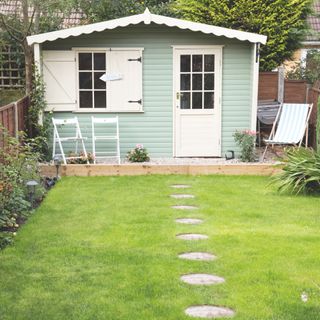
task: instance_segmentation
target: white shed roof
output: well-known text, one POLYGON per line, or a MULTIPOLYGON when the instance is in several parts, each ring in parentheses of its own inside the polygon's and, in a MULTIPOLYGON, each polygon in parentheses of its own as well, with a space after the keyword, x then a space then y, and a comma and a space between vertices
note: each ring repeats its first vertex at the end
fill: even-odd
POLYGON ((60 30, 31 36, 30 35, 27 39, 29 45, 37 43, 42 43, 48 41, 53 41, 59 39, 65 39, 72 36, 79 36, 83 34, 89 34, 95 32, 100 32, 106 30, 114 29, 118 27, 124 27, 141 23, 148 24, 153 23, 161 25, 163 24, 170 27, 177 27, 181 29, 188 29, 192 31, 198 31, 207 34, 212 34, 216 36, 224 36, 228 38, 235 38, 241 41, 248 41, 252 43, 258 43, 265 44, 267 40, 266 36, 257 34, 225 28, 199 23, 153 14, 152 15, 147 8, 144 13, 107 21, 60 30))

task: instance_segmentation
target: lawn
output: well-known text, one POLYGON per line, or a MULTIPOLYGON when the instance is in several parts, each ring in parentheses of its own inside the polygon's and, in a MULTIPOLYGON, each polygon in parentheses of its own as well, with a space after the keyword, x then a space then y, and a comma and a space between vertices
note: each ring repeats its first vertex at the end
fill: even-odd
POLYGON ((319 320, 320 316, 320 198, 278 195, 275 189, 267 186, 269 179, 264 177, 190 176, 140 176, 136 177, 98 177, 86 178, 72 177, 64 178, 49 194, 41 206, 18 233, 15 244, 0 253, 0 320, 13 319, 47 319, 171 320, 192 319, 184 314, 184 309, 190 305, 209 304, 230 307, 236 311, 235 320, 319 320), (181 282, 179 278, 183 273, 209 273, 226 278, 226 283, 210 286, 192 286, 181 282), (207 262, 180 260, 176 254, 189 251, 208 251, 218 256, 217 260, 207 262), (169 194, 187 191, 170 189, 171 183, 187 183, 192 186, 187 192, 196 195, 195 199, 171 199, 169 194), (175 234, 184 232, 206 233, 210 239, 191 242, 176 239, 175 234), (196 217, 206 220, 200 225, 177 225, 174 219, 179 217, 196 217), (177 204, 199 205, 199 210, 189 212, 174 210, 170 206, 177 204), (306 303, 301 301, 301 292, 306 292, 309 298, 306 303))

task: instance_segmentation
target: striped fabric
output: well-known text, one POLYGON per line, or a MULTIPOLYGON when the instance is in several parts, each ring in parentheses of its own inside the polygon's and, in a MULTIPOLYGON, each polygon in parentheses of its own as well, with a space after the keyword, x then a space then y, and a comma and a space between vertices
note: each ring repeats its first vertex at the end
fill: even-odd
POLYGON ((280 119, 278 119, 278 124, 276 132, 273 139, 265 140, 267 143, 274 144, 297 144, 303 139, 306 128, 306 124, 308 116, 309 110, 309 104, 283 104, 281 110, 280 119))

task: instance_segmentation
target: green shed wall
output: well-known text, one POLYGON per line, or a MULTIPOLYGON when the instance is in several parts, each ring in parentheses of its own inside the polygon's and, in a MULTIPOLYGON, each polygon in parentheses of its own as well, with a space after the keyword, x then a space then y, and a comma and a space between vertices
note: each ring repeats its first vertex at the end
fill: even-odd
MULTIPOLYGON (((173 45, 223 45, 222 70, 222 155, 229 149, 237 150, 232 135, 236 129, 250 128, 251 122, 252 88, 252 53, 253 47, 251 43, 195 32, 151 24, 152 25, 137 25, 76 37, 46 43, 42 45, 42 50, 70 50, 74 47, 144 47, 143 60, 143 101, 144 113, 119 113, 121 153, 122 157, 137 143, 142 143, 148 150, 151 156, 155 158, 166 157, 173 157, 173 103, 172 99, 173 85, 173 45)), ((64 118, 77 116, 84 136, 88 137, 86 143, 87 151, 91 151, 91 113, 56 112, 53 117, 64 118)), ((113 115, 109 113, 93 115, 103 117, 113 115)))

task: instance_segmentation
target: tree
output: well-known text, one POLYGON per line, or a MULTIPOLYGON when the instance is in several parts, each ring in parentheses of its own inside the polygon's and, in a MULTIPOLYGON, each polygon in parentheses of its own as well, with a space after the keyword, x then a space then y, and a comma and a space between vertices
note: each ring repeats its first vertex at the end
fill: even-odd
POLYGON ((90 22, 95 22, 119 18, 122 17, 142 13, 147 6, 152 13, 165 15, 169 16, 174 14, 170 9, 170 5, 173 0, 144 0, 146 1, 138 0, 77 0, 78 5, 85 14, 90 22))
POLYGON ((310 12, 311 0, 208 0, 177 0, 173 7, 175 14, 192 21, 204 23, 250 32, 262 34, 268 36, 268 40, 267 44, 261 47, 260 66, 261 70, 266 71, 272 70, 291 57, 294 51, 299 48, 307 29, 306 17, 310 12))
POLYGON ((23 50, 25 59, 26 94, 31 94, 32 86, 33 48, 27 44, 27 36, 41 32, 45 32, 58 29, 63 19, 67 13, 72 8, 73 2, 72 0, 18 0, 14 1, 10 0, 2 0, 3 4, 10 6, 14 5, 14 9, 10 13, 6 14, 0 13, 0 27, 5 33, 4 37, 9 41, 21 46, 23 50))

